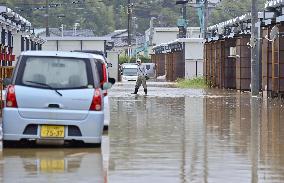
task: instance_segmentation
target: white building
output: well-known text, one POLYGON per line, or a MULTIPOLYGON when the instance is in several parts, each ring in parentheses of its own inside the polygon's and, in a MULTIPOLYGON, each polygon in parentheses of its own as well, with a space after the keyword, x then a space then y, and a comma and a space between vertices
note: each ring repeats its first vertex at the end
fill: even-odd
POLYGON ((42 48, 43 50, 54 51, 65 51, 84 50, 94 50, 106 52, 106 44, 109 39, 110 41, 110 38, 106 37, 45 37, 46 42, 43 46, 42 48))
MULTIPOLYGON (((176 40, 178 38, 178 34, 179 30, 178 27, 154 27, 152 30, 152 36, 151 35, 151 29, 148 29, 145 31, 146 41, 153 44, 149 44, 154 46, 156 45, 159 45, 163 43, 165 43, 176 40), (152 38, 152 42, 151 40, 151 36, 152 38)), ((189 38, 199 38, 202 36, 201 33, 200 27, 188 27, 186 37, 189 38)))

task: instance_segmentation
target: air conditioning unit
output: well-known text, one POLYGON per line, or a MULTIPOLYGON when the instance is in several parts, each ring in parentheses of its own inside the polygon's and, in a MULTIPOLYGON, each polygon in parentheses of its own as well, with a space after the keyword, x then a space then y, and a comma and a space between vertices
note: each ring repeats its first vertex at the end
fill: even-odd
POLYGON ((240 56, 238 55, 237 54, 236 47, 230 47, 230 53, 229 57, 236 58, 240 56))
POLYGON ((230 47, 230 56, 235 56, 236 54, 236 47, 230 47))

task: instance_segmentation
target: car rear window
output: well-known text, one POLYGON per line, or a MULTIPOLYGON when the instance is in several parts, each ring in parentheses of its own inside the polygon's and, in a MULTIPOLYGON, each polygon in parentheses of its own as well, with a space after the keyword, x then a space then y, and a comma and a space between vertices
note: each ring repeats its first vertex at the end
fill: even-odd
POLYGON ((17 75, 16 84, 21 84, 27 86, 37 87, 42 88, 46 88, 47 86, 36 84, 39 83, 46 84, 54 88, 59 89, 82 88, 88 88, 93 87, 94 83, 91 72, 90 67, 90 63, 86 61, 89 59, 72 58, 54 57, 26 57, 21 64, 19 69, 20 73, 17 75))

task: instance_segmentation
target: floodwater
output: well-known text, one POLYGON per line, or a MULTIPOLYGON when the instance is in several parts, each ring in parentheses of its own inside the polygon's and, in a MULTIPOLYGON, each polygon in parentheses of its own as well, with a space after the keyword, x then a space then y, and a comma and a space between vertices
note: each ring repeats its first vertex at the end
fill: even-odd
POLYGON ((233 91, 213 90, 209 91, 154 87, 149 88, 149 96, 144 97, 141 89, 141 95, 133 96, 124 93, 129 93, 134 89, 120 86, 111 95, 112 115, 112 123, 109 130, 110 144, 109 183, 134 183, 157 182, 169 183, 202 182, 224 183, 265 182, 284 182, 284 102, 279 100, 263 100, 259 98, 252 98, 246 93, 237 93, 233 91))
POLYGON ((111 121, 108 134, 104 135, 101 149, 97 148, 11 148, 0 150, 0 182, 77 182, 116 183, 154 183, 158 182, 165 183, 208 183, 233 183, 284 182, 284 102, 278 99, 274 100, 264 100, 260 98, 251 98, 248 93, 237 93, 233 91, 217 90, 194 90, 173 88, 171 84, 159 84, 151 83, 148 89, 149 95, 145 97, 141 89, 139 95, 131 95, 135 84, 118 84, 109 92, 111 108, 111 121))

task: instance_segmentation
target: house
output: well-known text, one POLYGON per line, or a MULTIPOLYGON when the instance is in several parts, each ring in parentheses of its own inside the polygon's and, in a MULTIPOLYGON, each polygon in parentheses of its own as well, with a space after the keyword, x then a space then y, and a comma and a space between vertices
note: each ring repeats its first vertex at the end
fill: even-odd
MULTIPOLYGON (((128 33, 127 29, 124 29, 120 30, 116 30, 113 32, 107 35, 106 36, 106 37, 110 37, 114 47, 113 46, 113 51, 118 51, 116 52, 123 53, 123 52, 127 53, 128 49, 128 33)), ((139 47, 144 46, 145 40, 145 36, 140 33, 137 32, 134 37, 133 35, 131 41, 132 48, 131 52, 134 53, 139 47)))

